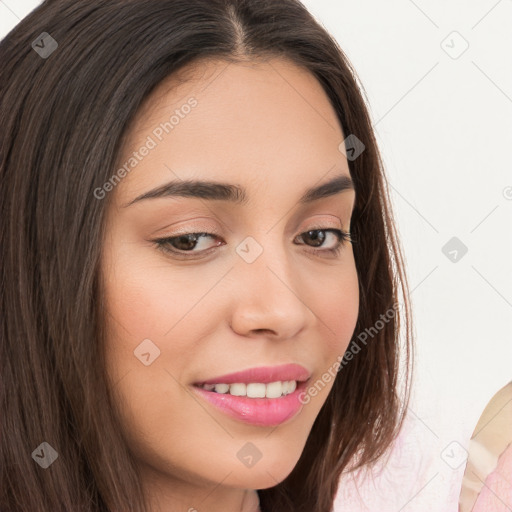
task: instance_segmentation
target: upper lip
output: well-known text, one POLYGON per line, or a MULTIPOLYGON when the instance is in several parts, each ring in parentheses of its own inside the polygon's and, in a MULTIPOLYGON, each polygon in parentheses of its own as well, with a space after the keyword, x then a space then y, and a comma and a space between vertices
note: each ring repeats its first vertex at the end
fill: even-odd
POLYGON ((237 372, 214 377, 210 379, 194 383, 199 386, 206 384, 215 384, 224 383, 228 384, 239 383, 268 383, 278 381, 306 381, 310 376, 310 372, 304 367, 298 364, 286 364, 277 366, 264 366, 252 368, 242 371, 237 372))

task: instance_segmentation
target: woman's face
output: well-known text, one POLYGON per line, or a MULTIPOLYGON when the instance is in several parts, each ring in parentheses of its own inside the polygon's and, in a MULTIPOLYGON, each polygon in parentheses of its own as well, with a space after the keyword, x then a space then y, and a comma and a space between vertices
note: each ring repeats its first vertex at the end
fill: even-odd
POLYGON ((355 193, 351 187, 331 187, 331 193, 302 202, 305 193, 338 177, 350 178, 347 161, 339 146, 345 138, 335 113, 319 83, 310 74, 287 61, 276 59, 263 63, 230 64, 216 60, 190 66, 185 81, 166 79, 140 110, 122 152, 114 186, 103 187, 111 193, 102 261, 103 282, 106 296, 108 335, 106 350, 108 372, 122 411, 122 422, 130 447, 155 495, 174 497, 185 507, 203 508, 206 503, 218 502, 226 490, 271 488, 284 479, 297 463, 314 422, 334 382, 322 377, 346 351, 358 317, 358 283, 352 246, 341 238, 340 253, 329 252, 340 244, 336 230, 349 231, 355 193), (230 384, 216 377, 255 368, 293 364, 304 367, 304 375, 269 372, 238 377, 234 381, 260 385, 231 387, 232 393, 280 394, 281 385, 262 386, 266 383, 310 378, 299 387, 309 397, 305 406, 296 391, 279 398, 236 397, 223 392, 227 386, 201 392, 194 384, 213 379, 217 384, 230 384), (185 191, 184 183, 192 180, 226 184, 243 189, 244 202, 222 189, 195 187, 201 198, 185 191), (155 240, 174 238, 159 245, 155 240), (190 233, 208 233, 195 238, 190 233))

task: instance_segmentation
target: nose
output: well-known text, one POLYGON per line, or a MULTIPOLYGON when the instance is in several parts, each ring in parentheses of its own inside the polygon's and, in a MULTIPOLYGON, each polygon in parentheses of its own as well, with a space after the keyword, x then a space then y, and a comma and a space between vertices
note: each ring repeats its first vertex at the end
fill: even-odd
POLYGON ((232 289, 230 310, 231 316, 230 323, 232 328, 236 333, 246 337, 251 337, 264 335, 270 336, 274 339, 286 339, 295 337, 302 331, 315 316, 307 303, 308 299, 301 287, 301 277, 298 269, 291 264, 291 258, 287 257, 284 248, 274 247, 270 250, 267 246, 255 260, 249 263, 242 257, 237 261, 230 277, 232 289))

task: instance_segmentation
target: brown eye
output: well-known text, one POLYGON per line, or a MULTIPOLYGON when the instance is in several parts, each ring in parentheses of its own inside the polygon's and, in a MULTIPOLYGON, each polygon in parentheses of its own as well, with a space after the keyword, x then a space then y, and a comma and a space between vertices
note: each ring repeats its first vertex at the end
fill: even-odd
POLYGON ((326 237, 325 232, 326 231, 320 230, 312 230, 303 234, 302 237, 303 240, 308 240, 308 238, 311 242, 312 240, 313 246, 317 247, 322 245, 326 237))
MULTIPOLYGON (((211 239, 219 238, 217 234, 201 232, 199 233, 188 233, 182 234, 172 237, 168 237, 160 239, 154 240, 158 247, 165 252, 167 252, 188 257, 188 253, 195 255, 209 251, 212 247, 199 250, 195 250, 200 243, 205 238, 213 238, 211 239)), ((217 246, 221 244, 221 242, 217 244, 217 246)))
POLYGON ((348 241, 351 242, 350 235, 349 233, 338 229, 320 229, 309 230, 297 237, 305 241, 308 246, 310 242, 313 247, 319 247, 323 246, 328 234, 335 234, 337 239, 334 246, 324 249, 315 251, 319 253, 323 252, 328 253, 338 254, 344 243, 348 241))
POLYGON ((187 234, 176 237, 170 238, 167 240, 169 244, 173 246, 174 248, 179 250, 188 251, 195 248, 199 238, 203 235, 207 235, 204 233, 190 233, 192 234, 187 234))

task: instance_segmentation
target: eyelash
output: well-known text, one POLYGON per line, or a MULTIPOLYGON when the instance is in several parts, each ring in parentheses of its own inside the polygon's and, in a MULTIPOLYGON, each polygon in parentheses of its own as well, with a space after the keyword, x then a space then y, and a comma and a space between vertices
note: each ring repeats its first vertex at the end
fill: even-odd
MULTIPOLYGON (((207 254, 212 251, 215 247, 198 252, 188 251, 184 251, 170 248, 171 242, 180 238, 181 237, 186 237, 190 235, 195 235, 196 239, 201 236, 207 236, 213 238, 221 236, 215 233, 197 232, 192 232, 190 233, 185 233, 170 237, 168 237, 152 240, 156 244, 158 249, 175 256, 181 257, 184 259, 195 257, 187 253, 196 254, 207 254)), ((319 227, 310 229, 300 234, 298 237, 311 232, 330 232, 335 234, 338 239, 336 246, 330 249, 315 249, 306 251, 314 254, 321 253, 325 253, 338 257, 346 243, 353 243, 354 241, 349 232, 340 229, 330 228, 323 228, 319 227)))

